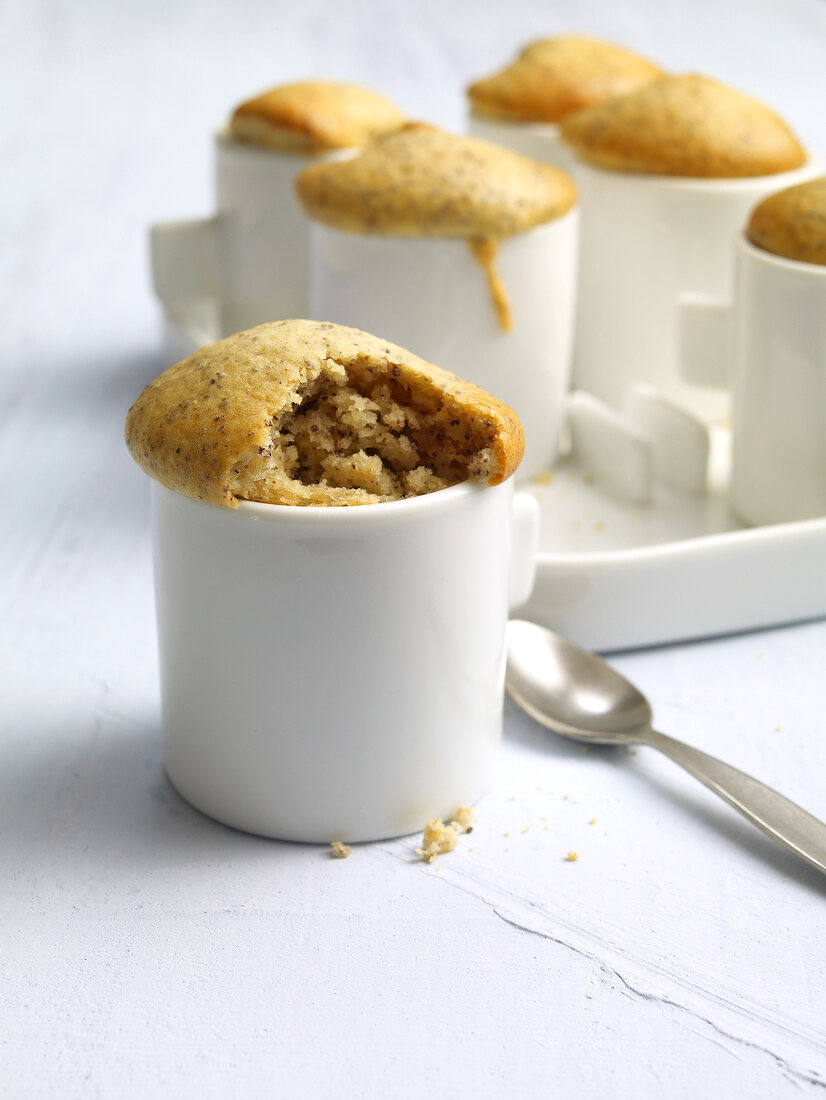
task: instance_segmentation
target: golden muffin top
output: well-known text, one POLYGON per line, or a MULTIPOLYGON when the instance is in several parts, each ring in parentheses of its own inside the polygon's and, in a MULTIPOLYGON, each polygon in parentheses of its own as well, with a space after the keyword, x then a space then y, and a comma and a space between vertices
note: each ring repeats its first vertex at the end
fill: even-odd
POLYGON ((386 236, 501 239, 562 216, 576 203, 576 189, 567 174, 494 144, 476 138, 457 136, 422 123, 409 123, 399 130, 375 139, 352 159, 314 165, 298 174, 295 191, 307 215, 342 231, 386 236))
POLYGON ((523 428, 513 410, 482 390, 392 344, 358 330, 322 322, 291 320, 265 324, 202 348, 149 383, 128 412, 125 435, 130 454, 145 472, 168 488, 198 500, 236 508, 240 498, 278 504, 319 506, 367 504, 425 494, 472 477, 496 485, 514 473, 524 453, 523 428))
POLYGON ((787 125, 764 104, 700 74, 664 77, 635 92, 583 110, 567 117, 561 124, 562 135, 584 161, 617 171, 686 177, 723 178, 767 176, 798 168, 806 162, 807 155, 787 125))
POLYGON ((627 94, 663 75, 662 70, 643 58, 610 43, 583 37, 563 36, 535 41, 525 46, 514 61, 504 69, 471 85, 467 93, 475 112, 487 116, 518 121, 557 122, 570 113, 619 95, 627 94))
POLYGON ((826 176, 782 190, 767 197, 753 210, 746 232, 747 238, 757 247, 785 258, 811 264, 826 265, 826 176))
POLYGON ((276 87, 245 102, 236 108, 231 117, 228 132, 231 138, 257 146, 285 152, 311 154, 335 149, 359 146, 376 136, 399 127, 404 121, 404 115, 393 103, 377 92, 354 84, 322 81, 302 81, 276 87))

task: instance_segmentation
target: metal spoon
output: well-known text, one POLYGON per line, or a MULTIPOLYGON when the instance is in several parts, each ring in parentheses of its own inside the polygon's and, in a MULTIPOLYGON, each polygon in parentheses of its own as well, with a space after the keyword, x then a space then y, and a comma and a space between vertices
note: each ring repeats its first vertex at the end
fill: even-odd
POLYGON ((513 700, 539 723, 567 737, 602 744, 644 744, 660 750, 711 789, 764 832, 826 874, 826 825, 774 790, 730 765, 653 729, 651 705, 642 693, 598 656, 580 648, 536 624, 515 619, 508 624, 506 689, 513 700))

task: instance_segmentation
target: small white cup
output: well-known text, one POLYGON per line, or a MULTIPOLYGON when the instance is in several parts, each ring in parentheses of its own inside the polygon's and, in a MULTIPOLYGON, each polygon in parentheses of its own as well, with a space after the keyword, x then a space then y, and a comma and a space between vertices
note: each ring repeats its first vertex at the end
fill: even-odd
POLYGON ((477 137, 508 147, 525 156, 560 169, 576 178, 580 163, 570 147, 561 138, 560 127, 554 123, 544 122, 523 122, 485 117, 471 110, 468 116, 468 132, 477 137))
POLYGON ((730 508, 745 522, 757 525, 801 520, 826 515, 826 267, 785 259, 756 247, 741 235, 737 244, 734 300, 685 295, 680 304, 680 355, 685 376, 713 385, 732 387, 732 470, 730 508))
POLYGON ((168 319, 197 346, 274 319, 307 316, 308 244, 307 220, 294 198, 293 185, 296 175, 318 158, 264 149, 217 134, 215 141, 217 215, 208 219, 154 225, 149 233, 153 285, 168 319))
POLYGON ((501 734, 505 654, 504 635, 508 609, 525 601, 533 584, 538 530, 537 501, 508 482, 494 487, 468 482, 426 496, 361 507, 303 508, 243 502, 237 511, 204 504, 153 483, 154 555, 166 767, 173 785, 192 805, 222 822, 260 835, 307 842, 364 841, 413 832, 432 816, 449 817, 459 805, 476 801, 488 787, 501 734))
POLYGON ((686 291, 730 297, 733 278, 733 245, 752 207, 769 194, 817 175, 813 166, 775 175, 738 179, 691 179, 607 171, 582 163, 577 175, 582 211, 579 289, 573 375, 575 388, 586 390, 619 408, 632 382, 644 382, 709 423, 727 415, 727 395, 686 383, 679 371, 677 348, 677 298, 686 291))
POLYGON ((506 332, 499 324, 486 277, 465 240, 436 238, 392 238, 345 233, 314 222, 311 229, 311 315, 374 332, 402 346, 415 347, 419 355, 478 385, 515 409, 524 427, 526 446, 518 476, 526 478, 550 465, 556 456, 565 396, 569 385, 575 299, 578 214, 575 208, 556 220, 503 240, 494 262, 509 299, 513 327, 506 332))

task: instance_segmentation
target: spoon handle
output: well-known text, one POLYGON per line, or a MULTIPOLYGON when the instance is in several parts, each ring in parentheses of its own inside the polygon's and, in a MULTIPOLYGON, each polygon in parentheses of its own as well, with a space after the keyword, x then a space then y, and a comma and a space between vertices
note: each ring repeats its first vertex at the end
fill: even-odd
POLYGON ((665 754, 726 801, 765 833, 826 874, 826 825, 778 792, 743 772, 707 754, 652 729, 644 742, 665 754))

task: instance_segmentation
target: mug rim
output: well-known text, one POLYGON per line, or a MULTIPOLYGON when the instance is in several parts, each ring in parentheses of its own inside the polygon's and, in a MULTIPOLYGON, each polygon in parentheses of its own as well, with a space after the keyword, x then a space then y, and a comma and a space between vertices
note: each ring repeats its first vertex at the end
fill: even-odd
POLYGON ((769 181, 784 181, 775 189, 782 190, 798 181, 803 182, 818 175, 821 170, 812 158, 799 167, 782 172, 756 176, 730 177, 711 177, 677 176, 653 173, 631 172, 608 168, 591 163, 577 154, 573 147, 569 146, 576 157, 578 170, 584 169, 597 175, 637 183, 645 183, 665 189, 704 192, 715 190, 726 192, 742 190, 763 190, 769 181))
POLYGON ((242 158, 280 164, 293 162, 293 167, 299 165, 297 172, 321 160, 333 160, 348 159, 358 154, 360 146, 347 146, 304 152, 257 145, 237 139, 231 136, 226 126, 214 132, 214 140, 217 152, 223 155, 237 155, 242 158))
POLYGON ((317 527, 332 526, 345 526, 397 522, 420 513, 449 508, 457 501, 479 495, 485 491, 499 489, 514 481, 512 476, 494 486, 472 478, 434 492, 399 500, 357 505, 315 506, 283 505, 239 499, 236 509, 196 499, 169 487, 152 478, 152 491, 183 507, 191 506, 212 511, 214 515, 236 516, 278 524, 309 524, 317 527))
POLYGON ((294 150, 283 150, 273 147, 266 147, 242 141, 231 136, 226 126, 215 132, 214 139, 217 147, 224 152, 236 152, 241 156, 249 156, 250 158, 267 159, 275 158, 284 161, 290 159, 300 162, 306 166, 315 160, 319 155, 318 151, 313 153, 308 152, 304 153, 294 150))
POLYGON ((773 253, 756 245, 747 238, 745 229, 738 238, 738 246, 742 252, 756 262, 761 262, 776 268, 816 278, 826 278, 826 265, 817 264, 793 259, 773 253))

